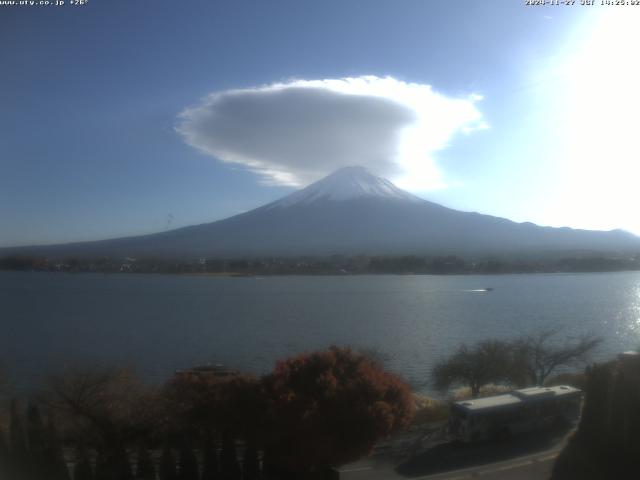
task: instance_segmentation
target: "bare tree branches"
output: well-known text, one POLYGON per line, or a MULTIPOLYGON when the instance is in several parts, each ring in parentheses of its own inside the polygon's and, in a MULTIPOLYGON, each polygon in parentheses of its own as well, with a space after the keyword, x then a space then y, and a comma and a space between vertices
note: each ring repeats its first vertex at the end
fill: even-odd
POLYGON ((590 335, 584 335, 577 338, 559 338, 560 328, 550 328, 509 341, 486 340, 470 347, 464 344, 451 356, 435 365, 432 371, 432 382, 438 390, 445 391, 454 385, 469 386, 473 397, 477 397, 482 386, 491 383, 503 383, 520 386, 543 385, 547 378, 560 367, 581 365, 588 360, 590 355, 601 342, 601 338, 590 335))
POLYGON ((549 328, 533 334, 517 339, 514 343, 514 363, 516 368, 526 375, 526 381, 531 384, 538 385, 543 385, 549 375, 562 366, 574 366, 582 364, 588 360, 590 355, 602 342, 601 338, 586 334, 575 339, 565 338, 558 338, 561 328, 549 328))
POLYGON ((474 398, 478 396, 482 386, 489 383, 502 381, 510 375, 508 367, 510 363, 512 347, 509 343, 497 340, 486 340, 472 347, 462 344, 454 355, 436 365, 432 372, 432 378, 437 389, 445 391, 455 384, 469 386, 474 398))
POLYGON ((75 434, 92 443, 98 443, 101 447, 112 448, 117 447, 123 442, 133 438, 150 429, 155 419, 155 403, 153 393, 141 385, 135 377, 128 370, 77 370, 51 379, 49 390, 43 401, 70 425, 75 434))

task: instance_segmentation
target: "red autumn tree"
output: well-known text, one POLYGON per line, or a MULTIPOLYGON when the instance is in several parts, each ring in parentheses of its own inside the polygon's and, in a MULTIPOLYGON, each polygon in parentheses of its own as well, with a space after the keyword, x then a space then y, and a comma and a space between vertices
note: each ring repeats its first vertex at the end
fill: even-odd
POLYGON ((174 377, 165 386, 163 393, 168 429, 178 432, 182 435, 196 435, 200 433, 215 431, 228 431, 236 436, 245 437, 252 435, 257 429, 263 410, 259 392, 259 381, 253 377, 246 375, 239 375, 223 378, 207 375, 197 375, 187 374, 174 377))
POLYGON ((301 355, 279 362, 272 374, 263 380, 267 420, 264 442, 266 459, 273 465, 291 471, 303 473, 346 463, 369 453, 377 440, 407 426, 413 417, 414 405, 410 389, 400 378, 384 370, 381 365, 365 355, 347 348, 331 347, 329 350, 301 355))

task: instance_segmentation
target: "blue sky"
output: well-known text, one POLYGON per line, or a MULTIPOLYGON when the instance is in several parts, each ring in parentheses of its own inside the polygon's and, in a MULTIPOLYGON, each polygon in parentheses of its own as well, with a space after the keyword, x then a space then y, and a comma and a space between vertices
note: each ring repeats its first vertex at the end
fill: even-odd
POLYGON ((86 6, 0 6, 0 72, 0 246, 89 240, 147 233, 224 218, 276 199, 346 163, 360 163, 430 200, 452 207, 548 225, 603 229, 620 227, 640 233, 636 183, 640 150, 636 116, 640 106, 637 53, 640 6, 564 6, 526 7, 522 1, 462 2, 400 1, 196 1, 90 0, 86 6))

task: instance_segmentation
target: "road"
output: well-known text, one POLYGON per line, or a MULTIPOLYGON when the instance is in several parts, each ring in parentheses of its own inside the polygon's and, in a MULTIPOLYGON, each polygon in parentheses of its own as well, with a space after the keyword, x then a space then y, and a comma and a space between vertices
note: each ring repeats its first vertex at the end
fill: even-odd
POLYGON ((339 468, 339 480, 460 480, 478 478, 485 480, 547 480, 550 476, 555 459, 562 448, 569 431, 558 432, 535 434, 510 440, 506 442, 495 442, 469 446, 450 444, 435 445, 400 461, 390 455, 381 455, 359 461, 339 468))
POLYGON ((484 480, 546 480, 550 477, 554 462, 559 452, 556 451, 516 458, 512 460, 434 474, 416 477, 408 477, 401 475, 391 466, 383 467, 379 465, 353 464, 340 471, 340 480, 409 480, 457 480, 476 479, 480 477, 484 480))

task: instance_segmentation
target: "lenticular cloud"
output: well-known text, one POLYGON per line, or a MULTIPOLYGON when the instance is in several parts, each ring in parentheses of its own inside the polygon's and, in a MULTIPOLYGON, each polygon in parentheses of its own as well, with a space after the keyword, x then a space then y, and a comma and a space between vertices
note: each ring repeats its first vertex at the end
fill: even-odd
POLYGON ((450 98, 433 91, 429 85, 406 83, 390 77, 366 77, 319 80, 297 80, 252 88, 223 91, 209 94, 201 103, 182 112, 177 130, 188 144, 221 161, 243 165, 261 176, 266 183, 297 186, 306 185, 343 166, 361 165, 376 173, 396 180, 408 187, 424 190, 445 186, 444 179, 436 164, 435 153, 449 145, 456 133, 466 134, 487 127, 475 104, 482 98, 475 94, 462 98, 450 98))

